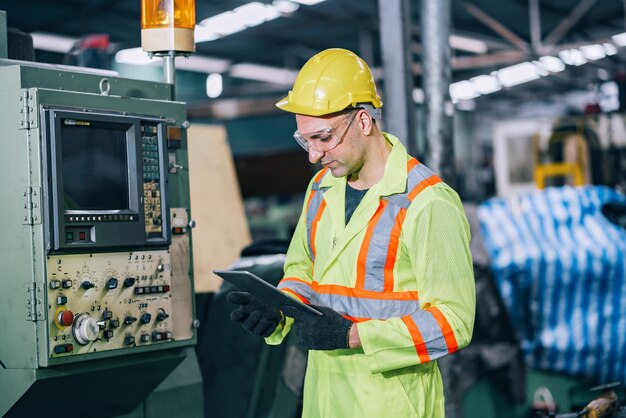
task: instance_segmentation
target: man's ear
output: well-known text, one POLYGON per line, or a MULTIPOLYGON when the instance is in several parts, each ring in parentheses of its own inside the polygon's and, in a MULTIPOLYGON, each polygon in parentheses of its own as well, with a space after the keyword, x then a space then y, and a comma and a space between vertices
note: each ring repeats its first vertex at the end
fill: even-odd
POLYGON ((369 136, 372 132, 373 126, 373 121, 371 115, 365 110, 361 110, 357 116, 358 127, 365 136, 369 136))

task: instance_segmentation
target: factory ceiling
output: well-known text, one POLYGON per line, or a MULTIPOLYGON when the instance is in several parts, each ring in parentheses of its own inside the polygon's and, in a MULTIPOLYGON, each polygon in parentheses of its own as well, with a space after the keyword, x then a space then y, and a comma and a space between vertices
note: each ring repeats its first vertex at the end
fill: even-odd
MULTIPOLYGON (((613 35, 625 32, 625 1, 612 0, 452 0, 452 33, 456 38, 452 52, 453 81, 464 80, 547 55, 558 56, 559 52, 584 45, 610 43, 613 35)), ((382 0, 328 0, 312 5, 300 4, 296 10, 253 27, 214 40, 197 43, 197 55, 214 59, 226 64, 221 72, 227 77, 237 78, 237 64, 254 64, 279 69, 295 70, 317 51, 330 47, 344 47, 360 53, 374 68, 382 66, 379 39, 379 8, 382 0)), ((0 8, 7 12, 8 26, 27 32, 49 33, 78 38, 87 34, 100 33, 108 34, 116 49, 140 47, 140 0, 59 0, 52 2, 45 0, 4 0, 0 8)), ((574 65, 556 75, 532 83, 531 91, 560 90, 586 86, 598 78, 598 70, 608 79, 622 69, 626 60, 626 48, 618 45, 614 54, 579 67, 574 65)), ((264 83, 242 78, 223 91, 225 97, 242 97, 261 92, 267 95, 281 95, 287 88, 285 83, 264 83)), ((244 5, 251 2, 235 0, 196 0, 196 22, 244 5)), ((411 46, 416 87, 420 85, 420 30, 419 23, 420 1, 411 1, 411 46)), ((259 2, 272 5, 272 0, 259 2)))

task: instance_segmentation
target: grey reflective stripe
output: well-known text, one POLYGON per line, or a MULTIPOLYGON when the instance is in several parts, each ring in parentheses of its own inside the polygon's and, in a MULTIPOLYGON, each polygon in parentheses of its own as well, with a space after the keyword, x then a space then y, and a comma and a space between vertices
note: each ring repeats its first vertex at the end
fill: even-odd
POLYGON ((432 313, 426 310, 419 310, 409 315, 418 328, 425 344, 431 361, 448 354, 448 348, 442 331, 432 313))
POLYGON ((288 289, 296 293, 311 302, 314 296, 314 292, 310 285, 302 282, 289 280, 283 280, 278 284, 277 288, 282 290, 284 289, 288 289))
POLYGON ((396 218, 401 209, 406 209, 410 206, 411 202, 408 197, 415 187, 425 180, 433 176, 433 172, 421 163, 419 163, 407 173, 407 187, 406 192, 383 198, 388 201, 383 213, 378 220, 369 243, 365 264, 366 264, 364 285, 364 289, 375 291, 384 291, 384 270, 391 239, 391 232, 396 222, 396 218))
POLYGON ((420 306, 418 300, 400 300, 378 299, 372 299, 361 297, 353 297, 334 294, 330 294, 314 293, 310 303, 318 305, 327 306, 341 314, 360 319, 376 319, 383 320, 395 317, 404 317, 418 310, 420 306))
POLYGON ((391 238, 391 231, 396 222, 396 218, 402 207, 387 204, 375 227, 369 245, 365 265, 365 272, 364 289, 375 291, 384 291, 384 270, 391 238))
POLYGON ((326 171, 321 177, 318 181, 314 182, 311 187, 311 192, 313 195, 310 199, 307 209, 306 216, 307 240, 309 250, 309 254, 312 261, 316 258, 313 250, 313 244, 311 237, 313 222, 315 218, 323 200, 323 193, 325 189, 320 188, 321 181, 324 178, 328 171, 326 171))

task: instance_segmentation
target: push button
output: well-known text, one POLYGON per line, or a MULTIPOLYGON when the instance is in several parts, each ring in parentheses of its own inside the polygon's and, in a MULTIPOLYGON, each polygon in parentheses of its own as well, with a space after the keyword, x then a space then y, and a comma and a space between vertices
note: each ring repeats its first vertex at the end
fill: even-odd
POLYGON ((73 241, 74 239, 74 233, 72 232, 67 232, 66 236, 66 240, 69 241, 73 241))
POLYGON ((84 232, 79 232, 79 240, 86 240, 86 233, 84 232))
POLYGON ((67 297, 62 295, 58 295, 56 301, 58 306, 59 305, 65 305, 67 302, 67 297))

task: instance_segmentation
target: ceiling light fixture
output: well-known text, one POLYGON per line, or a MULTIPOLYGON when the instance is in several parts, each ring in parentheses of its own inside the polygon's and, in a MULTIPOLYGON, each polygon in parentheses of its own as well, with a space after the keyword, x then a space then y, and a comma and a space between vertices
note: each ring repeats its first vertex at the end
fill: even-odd
POLYGON ((287 14, 293 13, 294 12, 298 9, 300 5, 297 3, 292 1, 286 0, 273 0, 272 5, 282 13, 287 14))
POLYGON ((501 90, 502 88, 496 77, 489 75, 481 75, 476 77, 471 78, 470 80, 474 85, 477 91, 482 94, 489 94, 501 90))
POLYGON ((33 47, 36 49, 62 53, 68 53, 79 39, 45 33, 33 32, 31 35, 33 39, 33 47))
POLYGON ((559 58, 551 56, 544 56, 540 58, 539 57, 539 61, 547 71, 553 73, 562 72, 565 68, 565 64, 559 58))
POLYGON ((276 7, 258 2, 252 2, 236 8, 231 11, 224 12, 201 21, 195 31, 196 43, 214 40, 224 37, 243 30, 247 28, 256 26, 279 17, 281 13, 276 7))
POLYGON ((605 48, 601 45, 597 44, 590 45, 586 45, 579 47, 586 59, 595 61, 606 57, 606 52, 605 48))
POLYGON ((475 98, 481 95, 477 90, 475 84, 467 80, 463 80, 450 85, 449 90, 452 101, 456 103, 460 100, 467 100, 475 98))
POLYGON ((208 75, 206 82, 206 93, 209 98, 215 98, 220 96, 223 90, 223 82, 221 74, 217 73, 213 73, 208 75))
POLYGON ((570 49, 568 50, 564 50, 559 52, 559 56, 564 63, 569 65, 578 66, 585 64, 587 60, 581 51, 576 49, 570 49))
POLYGON ((625 32, 612 36, 612 39, 613 41, 616 45, 621 47, 626 46, 626 32, 625 32))
POLYGON ((246 63, 234 64, 230 69, 229 74, 231 77, 238 78, 261 81, 278 85, 291 86, 295 80, 297 75, 297 71, 274 67, 246 63))
POLYGON ((618 53, 617 49, 615 45, 610 43, 604 43, 603 46, 605 50, 607 56, 612 56, 618 53))
POLYGON ((510 87, 534 80, 539 78, 540 76, 535 65, 529 62, 525 62, 501 69, 497 73, 498 79, 501 84, 506 87, 510 87))
POLYGON ((484 42, 480 40, 469 38, 464 36, 456 35, 449 35, 449 44, 453 49, 462 50, 468 52, 472 52, 478 54, 485 54, 488 50, 488 45, 484 42))

